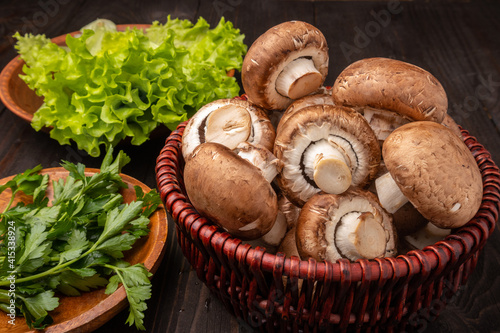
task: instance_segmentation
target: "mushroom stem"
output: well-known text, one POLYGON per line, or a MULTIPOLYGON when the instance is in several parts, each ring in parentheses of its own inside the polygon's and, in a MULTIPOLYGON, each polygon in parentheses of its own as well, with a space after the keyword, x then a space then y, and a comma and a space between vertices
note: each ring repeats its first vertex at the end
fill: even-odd
POLYGON ((314 181, 318 187, 326 193, 335 194, 339 194, 345 192, 349 187, 351 183, 352 177, 351 171, 344 155, 325 140, 320 140, 309 147, 305 154, 304 161, 305 164, 314 166, 312 170, 314 181))
POLYGON ((306 58, 299 58, 286 65, 276 80, 276 89, 281 95, 286 96, 292 99, 297 99, 307 95, 317 90, 321 86, 323 79, 322 74, 315 68, 313 60, 306 58))
POLYGON ((380 203, 385 210, 392 214, 398 210, 409 201, 401 191, 389 172, 388 172, 375 180, 375 184, 376 190, 380 203))
POLYGON ((339 252, 351 260, 355 260, 361 258, 371 259, 384 256, 386 246, 386 235, 383 227, 374 217, 372 213, 366 212, 350 212, 343 216, 336 231, 335 240, 335 244, 339 250, 339 252))
POLYGON ((440 228, 429 222, 427 225, 416 232, 410 235, 405 236, 404 239, 410 246, 416 249, 422 249, 427 246, 434 244, 439 241, 451 234, 451 229, 440 228))
POLYGON ((248 111, 241 107, 232 105, 228 105, 214 110, 207 118, 206 124, 205 139, 208 142, 214 142, 223 144, 233 150, 239 143, 247 140, 251 133, 252 124, 251 121, 251 117, 248 111))

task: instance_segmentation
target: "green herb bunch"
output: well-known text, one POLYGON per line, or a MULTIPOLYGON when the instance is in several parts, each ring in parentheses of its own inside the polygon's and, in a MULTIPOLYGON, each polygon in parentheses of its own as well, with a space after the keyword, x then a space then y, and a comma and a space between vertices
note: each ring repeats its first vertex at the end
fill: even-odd
POLYGON ((30 328, 42 329, 54 322, 48 313, 60 305, 58 295, 77 296, 82 292, 106 286, 106 294, 112 294, 121 284, 125 289, 130 307, 127 323, 144 330, 143 319, 147 301, 151 296, 150 272, 141 264, 131 265, 124 260, 124 251, 131 249, 136 240, 148 234, 149 217, 162 202, 155 189, 145 194, 139 186, 135 187, 137 200, 125 204, 119 190, 127 186, 119 175, 122 167, 131 160, 121 150, 113 161, 113 149, 108 149, 98 173, 86 177, 84 165, 65 162, 61 164, 70 173, 67 178, 53 181, 53 199, 49 201, 46 192, 49 180, 47 175, 40 175, 41 165, 26 171, 0 187, 0 193, 7 189, 12 190, 12 199, 0 216, 0 309, 9 312, 9 307, 14 301, 17 315, 23 315, 30 328), (18 191, 32 197, 32 203, 12 205, 14 196, 18 191), (9 293, 9 286, 15 280, 15 293, 9 293))

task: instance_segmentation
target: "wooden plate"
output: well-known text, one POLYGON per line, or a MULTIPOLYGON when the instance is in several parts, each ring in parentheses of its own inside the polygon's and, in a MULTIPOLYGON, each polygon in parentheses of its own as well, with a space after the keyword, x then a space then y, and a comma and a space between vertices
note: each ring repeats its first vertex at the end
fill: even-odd
MULTIPOLYGON (((6 65, 0 74, 0 99, 4 105, 16 115, 28 122, 31 122, 33 115, 43 103, 43 97, 36 94, 35 91, 31 90, 21 78, 19 78, 19 74, 23 74, 22 70, 25 63, 19 56, 17 56, 6 65)), ((134 27, 144 30, 151 26, 149 24, 126 24, 117 26, 117 31, 124 31, 128 28, 134 27)), ((64 46, 67 34, 50 39, 52 42, 64 46)), ((69 35, 74 36, 80 33, 80 31, 70 32, 69 35)))
MULTIPOLYGON (((112 294, 107 296, 104 292, 105 288, 97 289, 90 292, 83 292, 79 297, 60 296, 60 306, 50 313, 54 320, 53 324, 43 331, 46 332, 88 332, 97 329, 118 313, 128 306, 125 290, 122 286, 112 294)), ((125 258, 130 264, 142 263, 153 274, 159 266, 164 253, 167 236, 167 221, 164 207, 160 206, 150 218, 150 233, 137 241, 132 249, 126 252, 125 258)), ((151 189, 132 177, 122 174, 122 179, 129 186, 121 192, 126 203, 130 202, 136 199, 134 185, 140 186, 145 193, 151 189)), ((7 320, 0 320, 0 332, 39 332, 35 330, 30 331, 23 317, 16 317, 15 325, 9 324, 7 320)), ((50 168, 42 170, 40 174, 49 174, 49 182, 68 176, 69 172, 62 168, 50 168)), ((10 198, 11 192, 9 189, 0 194, 0 209, 2 212, 10 198)), ((30 197, 18 194, 14 202, 28 202, 30 197)), ((100 170, 88 168, 85 174, 92 175, 100 170)), ((53 194, 51 184, 46 194, 50 199, 53 194)), ((0 184, 4 184, 14 177, 12 176, 0 180, 0 184)))

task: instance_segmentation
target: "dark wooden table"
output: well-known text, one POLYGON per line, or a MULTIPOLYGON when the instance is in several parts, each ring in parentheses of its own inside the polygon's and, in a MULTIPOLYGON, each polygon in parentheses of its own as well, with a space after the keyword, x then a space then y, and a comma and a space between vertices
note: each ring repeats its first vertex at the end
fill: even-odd
MULTIPOLYGON (((421 1, 262 1, 225 0, 203 1, 186 0, 158 1, 90 1, 42 0, 35 2, 19 0, 0 2, 0 67, 6 65, 16 54, 11 36, 15 31, 41 33, 53 37, 78 29, 96 18, 108 18, 118 24, 133 23, 150 23, 154 20, 165 21, 168 15, 194 21, 201 15, 213 26, 223 15, 246 35, 245 42, 249 45, 268 28, 283 21, 296 19, 306 21, 318 27, 326 36, 330 50, 330 73, 326 83, 331 84, 342 69, 355 60, 376 56, 391 57, 412 63, 431 71, 442 83, 449 98, 449 114, 490 151, 496 164, 500 163, 500 1, 444 1, 438 4, 421 1)), ((250 327, 231 316, 219 302, 198 279, 181 252, 176 240, 173 224, 170 220, 166 254, 160 267, 153 279, 153 296, 149 302, 145 320, 147 332, 251 332, 250 327)), ((500 232, 497 227, 481 254, 476 269, 465 286, 461 288, 438 319, 424 324, 425 332, 500 332, 500 232)), ((89 157, 74 146, 61 146, 46 134, 36 132, 25 122, 0 105, 0 177, 11 175, 41 163, 44 167, 57 166, 62 159, 84 163, 90 167, 98 167, 102 159, 89 157)), ((151 186, 155 187, 155 160, 163 146, 165 138, 149 140, 142 147, 128 146, 121 147, 133 160, 123 171, 151 186)), ((97 332, 131 332, 136 330, 125 325, 127 312, 123 311, 101 328, 97 332)))

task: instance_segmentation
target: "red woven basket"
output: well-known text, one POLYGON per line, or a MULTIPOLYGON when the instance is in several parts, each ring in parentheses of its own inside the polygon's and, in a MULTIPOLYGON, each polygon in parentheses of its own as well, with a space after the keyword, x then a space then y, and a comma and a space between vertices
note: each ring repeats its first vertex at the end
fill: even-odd
POLYGON ((298 257, 287 258, 281 253, 271 254, 260 248, 253 248, 216 227, 207 219, 199 215, 190 203, 185 192, 183 177, 184 162, 181 151, 182 133, 187 123, 182 123, 168 138, 157 160, 156 169, 157 185, 164 203, 176 224, 177 238, 184 254, 197 273, 198 278, 224 303, 228 311, 257 329, 270 332, 277 331, 381 331, 420 330, 425 327, 427 321, 435 318, 462 285, 475 267, 480 251, 495 227, 500 207, 500 174, 488 151, 463 129, 462 134, 466 144, 474 156, 482 173, 484 190, 482 204, 477 214, 468 224, 434 245, 396 257, 371 260, 320 262, 314 260, 302 261, 298 257))

